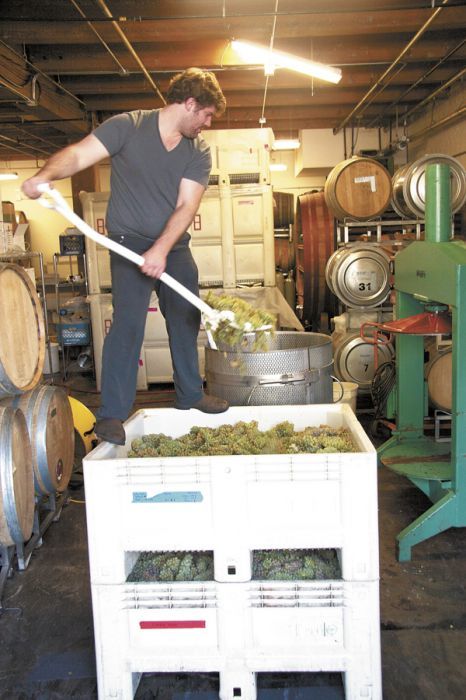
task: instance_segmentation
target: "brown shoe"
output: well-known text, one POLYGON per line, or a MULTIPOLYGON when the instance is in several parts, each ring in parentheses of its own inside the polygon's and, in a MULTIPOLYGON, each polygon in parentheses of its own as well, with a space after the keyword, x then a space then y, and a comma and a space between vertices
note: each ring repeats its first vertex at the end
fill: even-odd
POLYGON ((121 420, 113 418, 101 418, 95 423, 94 430, 95 435, 100 439, 118 445, 124 445, 126 440, 125 431, 121 420))
POLYGON ((224 399, 212 395, 204 394, 200 400, 191 406, 182 406, 175 404, 175 408, 182 410, 188 410, 192 408, 196 409, 202 412, 212 414, 225 412, 229 407, 228 402, 224 399))

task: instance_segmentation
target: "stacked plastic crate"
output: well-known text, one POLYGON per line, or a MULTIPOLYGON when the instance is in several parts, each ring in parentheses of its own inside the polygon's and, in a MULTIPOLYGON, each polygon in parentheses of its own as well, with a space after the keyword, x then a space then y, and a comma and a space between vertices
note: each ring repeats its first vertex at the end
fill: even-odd
POLYGON ((227 414, 209 416, 195 411, 180 412, 170 408, 139 411, 126 423, 127 447, 102 444, 84 459, 89 549, 99 690, 99 698, 132 699, 143 672, 219 672, 221 700, 256 699, 256 675, 262 672, 342 672, 347 698, 381 699, 376 453, 350 408, 345 405, 309 405, 299 406, 232 407, 227 414), (177 437, 189 431, 193 425, 216 427, 226 423, 257 420, 262 431, 282 421, 285 414, 298 430, 323 424, 349 429, 357 446, 357 453, 153 458, 127 458, 132 439, 155 432, 177 437), (279 581, 254 579, 251 572, 254 553, 259 550, 322 549, 337 549, 343 574, 339 580, 279 581), (141 552, 169 552, 211 552, 214 563, 213 581, 128 582, 128 577, 141 552))

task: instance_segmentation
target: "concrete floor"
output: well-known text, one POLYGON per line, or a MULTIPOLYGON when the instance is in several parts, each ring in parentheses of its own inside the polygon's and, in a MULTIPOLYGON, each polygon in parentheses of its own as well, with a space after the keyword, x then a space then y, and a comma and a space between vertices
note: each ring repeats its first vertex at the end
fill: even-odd
MULTIPOLYGON (((379 471, 380 582, 383 694, 384 700, 454 700, 466 697, 466 529, 450 530, 415 547, 411 563, 397 563, 395 540, 396 534, 430 506, 429 501, 409 481, 382 467, 379 471)), ((0 618, 0 699, 5 700, 57 700, 67 698, 93 699, 97 697, 95 672, 93 627, 90 594, 83 485, 77 457, 77 466, 70 485, 69 498, 58 519, 45 532, 42 546, 34 551, 26 571, 16 573, 5 583, 0 618)), ((298 699, 333 700, 344 697, 340 675, 324 674, 310 677, 301 674, 292 677, 260 676, 258 697, 262 700, 298 699)), ((136 699, 180 700, 186 698, 208 700, 218 697, 216 674, 143 676, 136 699)), ((99 403, 91 379, 70 377, 71 394, 93 409, 99 403)), ((139 393, 135 407, 173 405, 173 392, 167 386, 139 393)))

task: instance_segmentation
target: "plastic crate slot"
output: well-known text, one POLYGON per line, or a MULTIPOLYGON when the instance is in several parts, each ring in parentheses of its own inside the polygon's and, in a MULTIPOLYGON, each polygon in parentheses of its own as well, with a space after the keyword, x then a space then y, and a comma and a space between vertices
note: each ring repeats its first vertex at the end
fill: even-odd
POLYGON ((183 582, 212 581, 214 577, 214 551, 155 551, 149 552, 140 552, 127 578, 128 582, 138 583, 143 582, 183 582))

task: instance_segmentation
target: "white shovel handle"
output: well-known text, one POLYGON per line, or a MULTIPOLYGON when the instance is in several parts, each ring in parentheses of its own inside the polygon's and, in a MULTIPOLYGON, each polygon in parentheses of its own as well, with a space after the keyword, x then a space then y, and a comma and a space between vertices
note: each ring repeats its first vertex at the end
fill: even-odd
MULTIPOLYGON (((144 258, 140 255, 130 250, 124 246, 112 240, 96 231, 71 210, 63 196, 55 189, 51 187, 47 182, 38 186, 39 191, 49 196, 55 202, 51 202, 42 197, 38 200, 40 204, 46 208, 53 209, 60 213, 85 235, 102 246, 116 253, 139 266, 144 265, 144 258)), ((208 317, 215 317, 217 312, 202 300, 166 272, 163 272, 159 279, 179 294, 208 317)))

